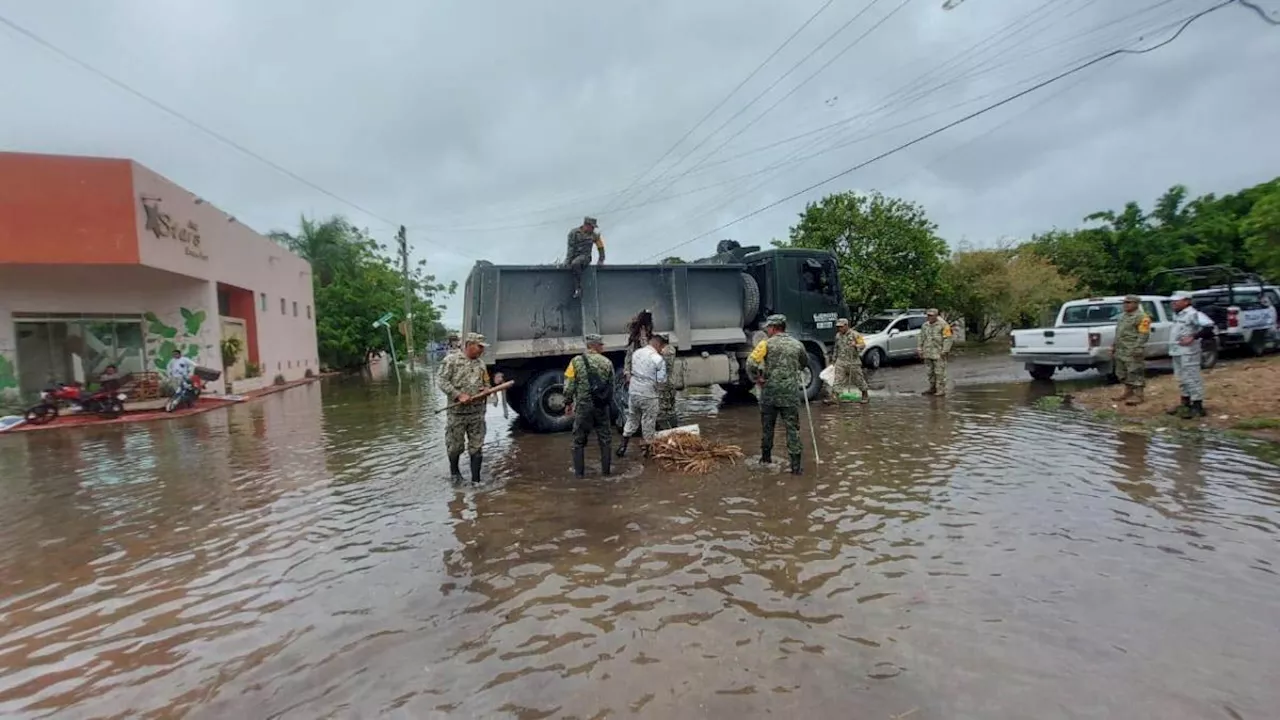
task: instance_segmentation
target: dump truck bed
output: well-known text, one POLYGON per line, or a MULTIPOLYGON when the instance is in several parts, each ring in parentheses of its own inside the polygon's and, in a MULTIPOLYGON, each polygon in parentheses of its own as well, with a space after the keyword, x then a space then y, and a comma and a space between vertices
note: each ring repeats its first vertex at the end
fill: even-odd
POLYGON ((463 330, 484 334, 490 344, 484 358, 491 363, 514 359, 566 355, 582 351, 585 333, 601 334, 608 350, 622 350, 627 343, 627 325, 638 312, 645 309, 652 311, 655 331, 669 333, 672 346, 681 351, 707 346, 720 346, 746 343, 747 302, 742 265, 615 265, 593 266, 584 272, 582 298, 573 298, 573 280, 568 268, 553 266, 496 265, 480 261, 471 271, 464 288, 463 330))

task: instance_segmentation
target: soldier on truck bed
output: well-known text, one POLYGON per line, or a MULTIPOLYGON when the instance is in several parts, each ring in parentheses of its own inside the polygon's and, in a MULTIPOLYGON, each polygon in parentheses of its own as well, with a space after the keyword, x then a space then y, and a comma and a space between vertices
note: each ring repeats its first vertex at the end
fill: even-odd
POLYGON ((565 263, 571 270, 574 281, 574 298, 581 298, 582 288, 582 276, 586 267, 590 265, 593 245, 599 251, 598 264, 603 265, 605 261, 605 247, 603 239, 597 229, 597 219, 589 216, 584 218, 583 224, 569 231, 565 263))

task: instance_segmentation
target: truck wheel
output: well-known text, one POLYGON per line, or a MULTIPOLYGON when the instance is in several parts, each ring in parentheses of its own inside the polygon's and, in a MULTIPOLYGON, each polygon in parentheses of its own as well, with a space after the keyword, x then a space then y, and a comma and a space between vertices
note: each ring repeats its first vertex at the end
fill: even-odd
POLYGON ((742 276, 744 299, 744 326, 752 326, 760 313, 760 288, 755 278, 749 274, 743 272, 742 276))
POLYGON ((550 433, 567 431, 572 425, 572 418, 565 413, 565 403, 563 371, 549 369, 535 376, 526 386, 520 414, 537 432, 550 433))
POLYGON ((819 377, 824 367, 822 358, 813 351, 808 351, 808 357, 809 365, 807 378, 802 376, 802 381, 807 382, 806 389, 806 395, 811 402, 819 398, 822 387, 822 379, 819 377))
POLYGON ((1266 332, 1259 330, 1255 330, 1252 334, 1248 346, 1250 353, 1255 357, 1259 357, 1265 354, 1267 349, 1267 341, 1266 332))
POLYGON ((885 354, 882 349, 873 347, 866 352, 862 358, 862 362, 865 367, 873 370, 877 370, 884 364, 885 358, 885 354))
POLYGON ((1047 381, 1051 380, 1057 369, 1052 366, 1034 365, 1027 368, 1032 378, 1039 381, 1047 381))
POLYGON ((1206 341, 1202 343, 1202 348, 1200 364, 1201 369, 1206 370, 1210 369, 1215 366, 1218 359, 1218 351, 1216 342, 1206 341))

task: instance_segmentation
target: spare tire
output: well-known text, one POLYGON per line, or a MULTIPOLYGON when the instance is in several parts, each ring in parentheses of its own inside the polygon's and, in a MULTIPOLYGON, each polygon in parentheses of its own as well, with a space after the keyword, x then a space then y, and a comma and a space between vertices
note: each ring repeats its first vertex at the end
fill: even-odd
POLYGON ((743 292, 744 326, 750 326, 754 323, 758 316, 760 311, 760 288, 755 278, 749 274, 742 272, 743 292))

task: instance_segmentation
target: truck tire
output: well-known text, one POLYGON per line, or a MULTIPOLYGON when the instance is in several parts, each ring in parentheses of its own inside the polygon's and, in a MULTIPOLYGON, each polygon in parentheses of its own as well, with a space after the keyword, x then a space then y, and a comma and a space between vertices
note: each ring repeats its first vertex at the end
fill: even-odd
POLYGON ((534 376, 524 389, 520 412, 521 416, 535 430, 542 433, 564 432, 572 428, 572 418, 564 412, 564 376, 562 370, 548 369, 534 376))
POLYGON ((1056 367, 1044 365, 1033 365, 1028 367, 1028 371, 1032 378, 1039 381, 1047 381, 1051 380, 1056 371, 1056 367))
POLYGON ((743 290, 743 304, 745 325, 751 327, 757 319, 760 312, 760 288, 755 278, 749 274, 743 272, 742 276, 743 290))
POLYGON ((824 363, 823 358, 812 350, 808 350, 809 372, 809 381, 805 391, 809 401, 813 401, 817 400, 821 392, 823 382, 819 376, 824 367, 824 363))

